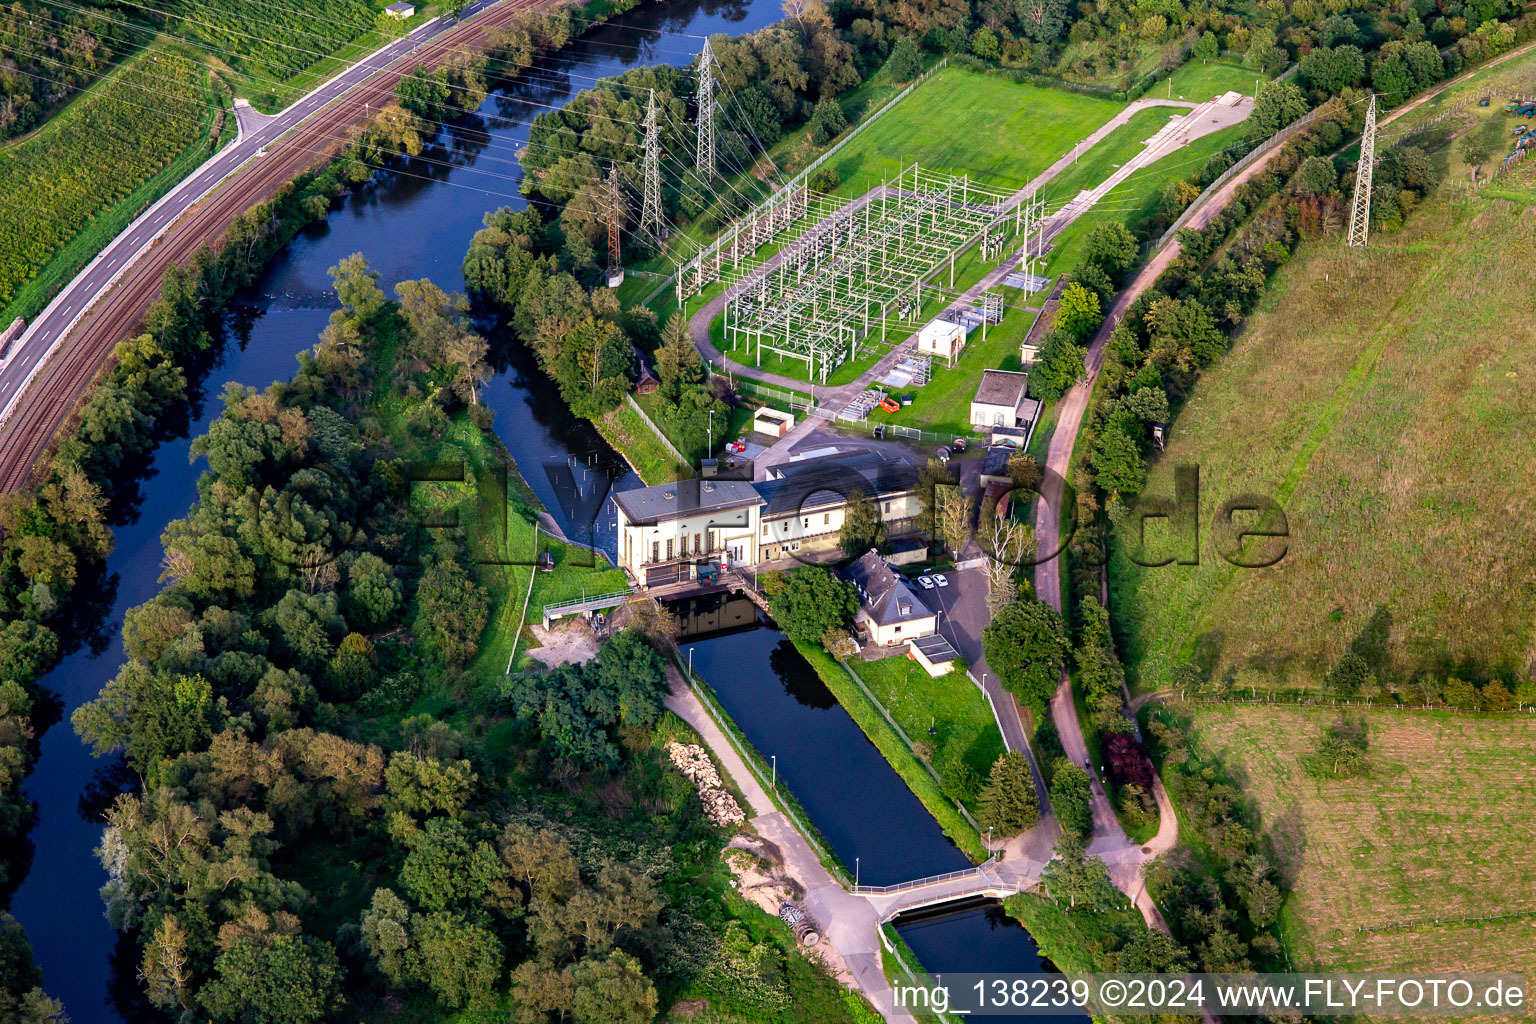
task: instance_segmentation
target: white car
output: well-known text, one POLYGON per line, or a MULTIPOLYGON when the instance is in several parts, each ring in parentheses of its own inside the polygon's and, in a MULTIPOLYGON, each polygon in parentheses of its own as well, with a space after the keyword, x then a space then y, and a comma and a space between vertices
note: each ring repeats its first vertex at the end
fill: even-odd
POLYGON ((917 578, 917 582, 923 589, 928 590, 934 589, 935 584, 932 578, 925 576, 921 576, 917 578))
POLYGON ((950 584, 946 576, 942 574, 939 574, 932 577, 932 581, 937 584, 938 587, 946 587, 950 584))

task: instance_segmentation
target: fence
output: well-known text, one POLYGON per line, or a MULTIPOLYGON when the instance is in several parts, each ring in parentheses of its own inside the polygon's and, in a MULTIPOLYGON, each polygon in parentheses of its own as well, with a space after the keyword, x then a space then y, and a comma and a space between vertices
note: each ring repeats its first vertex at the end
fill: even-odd
POLYGON ((717 704, 713 693, 695 676, 684 662, 679 651, 674 650, 674 659, 681 674, 699 700, 706 712, 720 729, 767 796, 790 821, 828 870, 845 889, 853 889, 846 869, 821 841, 819 832, 806 821, 793 798, 787 799, 772 783, 762 764, 762 756, 717 704))
POLYGON ((978 866, 929 876, 897 884, 880 886, 857 885, 852 888, 852 893, 864 895, 887 895, 911 890, 945 882, 970 877, 984 878, 984 869, 998 861, 998 856, 994 854, 978 866))
MULTIPOLYGON (((792 177, 790 181, 761 204, 738 219, 738 223, 750 221, 761 216, 763 210, 779 201, 779 197, 787 195, 820 166, 860 134, 877 119, 886 113, 930 77, 944 69, 949 64, 949 57, 945 57, 933 68, 919 75, 915 80, 867 115, 831 147, 792 177)), ((722 230, 713 241, 703 248, 690 264, 697 261, 707 264, 712 257, 717 254, 727 238, 727 232, 722 230)), ((647 305, 672 284, 680 271, 668 276, 642 301, 647 305)))
POLYGON ((667 451, 680 465, 687 466, 690 462, 669 440, 645 412, 632 395, 627 393, 624 398, 626 402, 653 433, 667 451))
POLYGON ((1204 190, 1200 194, 1158 240, 1152 251, 1158 251, 1165 247, 1199 210, 1230 180, 1269 153, 1320 116, 1324 108, 1320 106, 1291 124, 1281 129, 1263 143, 1256 147, 1230 167, 1204 190))
POLYGON ((795 392, 763 385, 752 380, 733 376, 731 380, 733 388, 738 392, 768 402, 776 402, 788 406, 791 411, 806 412, 814 412, 816 405, 815 399, 795 392))

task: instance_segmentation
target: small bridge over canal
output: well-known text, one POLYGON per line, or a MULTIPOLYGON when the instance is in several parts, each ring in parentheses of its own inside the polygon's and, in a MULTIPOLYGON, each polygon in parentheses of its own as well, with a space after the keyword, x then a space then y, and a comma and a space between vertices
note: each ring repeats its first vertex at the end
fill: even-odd
POLYGON ((850 892, 867 900, 882 924, 888 922, 903 913, 923 908, 980 897, 1002 899, 1019 893, 1034 891, 1038 886, 1040 865, 1025 859, 1003 861, 994 856, 978 866, 885 886, 855 885, 850 892))

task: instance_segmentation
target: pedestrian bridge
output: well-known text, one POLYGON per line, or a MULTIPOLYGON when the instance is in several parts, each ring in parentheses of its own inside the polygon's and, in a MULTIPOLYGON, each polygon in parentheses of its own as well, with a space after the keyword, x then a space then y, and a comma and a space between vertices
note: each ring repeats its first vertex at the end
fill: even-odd
POLYGON ((1027 859, 1002 863, 995 855, 977 867, 930 876, 888 886, 855 885, 851 892, 866 899, 875 911, 881 923, 886 923, 903 913, 927 907, 979 897, 1002 899, 1019 893, 1034 891, 1039 885, 1038 873, 1027 859))

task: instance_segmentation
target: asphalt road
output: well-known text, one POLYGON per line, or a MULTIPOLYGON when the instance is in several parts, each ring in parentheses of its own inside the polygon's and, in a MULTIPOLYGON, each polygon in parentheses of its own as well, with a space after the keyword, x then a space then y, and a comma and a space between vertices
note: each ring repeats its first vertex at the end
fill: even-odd
MULTIPOLYGON (((135 262, 174 221, 277 139, 300 125, 385 67, 452 27, 455 23, 437 17, 371 54, 323 84, 275 116, 266 116, 243 104, 235 109, 240 130, 237 138, 147 210, 81 271, 11 345, 0 364, 0 424, 9 416, 28 384, 56 345, 62 342, 78 318, 135 262)), ((464 9, 463 18, 493 5, 496 0, 478 0, 464 9)))

